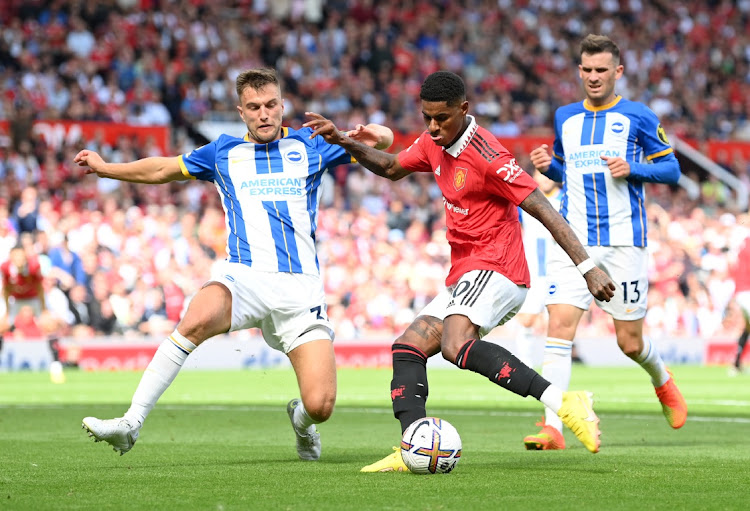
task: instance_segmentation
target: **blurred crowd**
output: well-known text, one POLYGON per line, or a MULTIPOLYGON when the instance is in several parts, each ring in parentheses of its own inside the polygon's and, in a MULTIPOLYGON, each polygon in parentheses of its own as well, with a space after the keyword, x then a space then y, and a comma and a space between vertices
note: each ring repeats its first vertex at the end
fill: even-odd
MULTIPOLYGON (((450 69, 464 76, 477 120, 499 137, 550 133, 554 108, 581 98, 577 74, 577 41, 589 32, 606 33, 621 45, 626 72, 617 89, 626 97, 649 104, 669 132, 697 140, 716 139, 750 140, 749 1, 628 2, 531 0, 527 1, 296 0, 213 2, 200 0, 0 0, 0 119, 9 122, 9 138, 0 153, 0 262, 18 242, 43 266, 47 312, 13 331, 13 336, 62 335, 84 338, 99 335, 163 335, 172 331, 187 301, 208 276, 211 263, 225 256, 223 212, 214 187, 200 182, 145 186, 87 177, 71 161, 81 147, 99 151, 112 162, 162 154, 160 148, 122 136, 115 144, 99 139, 69 141, 52 148, 31 133, 34 120, 73 119, 170 126, 172 155, 199 145, 193 125, 200 120, 236 121, 234 78, 240 70, 257 66, 275 66, 283 77, 287 125, 300 126, 306 110, 324 113, 342 127, 374 121, 408 134, 424 129, 417 101, 421 79, 436 69, 450 69)), ((354 165, 335 168, 329 177, 317 235, 331 318, 341 339, 393 338, 441 288, 449 262, 440 192, 427 174, 393 184, 354 165)), ((741 330, 727 269, 749 228, 748 215, 725 209, 727 190, 715 181, 706 181, 697 200, 688 198, 682 189, 649 184, 649 244, 653 259, 647 326, 652 335, 716 337, 741 330)), ((609 319, 595 307, 584 317, 579 336, 609 334, 609 319)), ((726 168, 747 181, 748 162, 735 158, 726 168)), ((527 166, 527 154, 515 154, 527 166)))

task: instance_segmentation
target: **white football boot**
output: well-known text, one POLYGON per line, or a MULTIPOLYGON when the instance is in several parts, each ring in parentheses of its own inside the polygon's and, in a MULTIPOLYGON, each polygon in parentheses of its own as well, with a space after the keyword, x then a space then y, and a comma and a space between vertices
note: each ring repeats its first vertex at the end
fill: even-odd
POLYGON ((314 461, 320 459, 321 449, 320 435, 316 430, 315 425, 311 425, 307 432, 300 433, 294 423, 294 412, 296 407, 301 404, 300 400, 296 398, 290 401, 287 406, 287 411, 295 433, 296 439, 296 447, 300 459, 310 461, 314 461))
POLYGON ((94 438, 95 442, 105 441, 112 446, 114 451, 118 452, 122 455, 130 450, 134 445, 139 435, 140 424, 133 426, 126 418, 118 418, 103 420, 93 417, 85 417, 82 422, 82 428, 86 430, 89 436, 94 438))

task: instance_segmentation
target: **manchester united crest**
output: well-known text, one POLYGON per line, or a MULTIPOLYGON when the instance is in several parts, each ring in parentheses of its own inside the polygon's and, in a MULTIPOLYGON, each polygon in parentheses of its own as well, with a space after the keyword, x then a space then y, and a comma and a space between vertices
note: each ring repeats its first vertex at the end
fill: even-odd
POLYGON ((460 167, 456 167, 454 171, 454 187, 456 191, 463 189, 466 183, 468 169, 460 167))

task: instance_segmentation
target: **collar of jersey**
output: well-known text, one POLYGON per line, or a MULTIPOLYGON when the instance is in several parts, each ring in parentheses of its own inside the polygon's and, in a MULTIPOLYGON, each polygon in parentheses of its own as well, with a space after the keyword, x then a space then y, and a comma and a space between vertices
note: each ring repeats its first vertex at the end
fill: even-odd
POLYGON ((454 144, 449 147, 445 148, 446 152, 456 159, 468 145, 473 137, 478 127, 474 117, 470 115, 466 115, 471 122, 463 134, 454 144))
POLYGON ((622 96, 617 95, 613 101, 605 105, 599 106, 593 106, 588 103, 588 99, 583 100, 583 106, 586 110, 593 111, 600 111, 605 110, 611 108, 617 104, 622 98, 622 96))
MULTIPOLYGON (((288 132, 289 128, 287 127, 282 127, 282 137, 280 138, 285 138, 287 135, 288 137, 288 132)), ((249 133, 246 133, 244 137, 244 140, 247 142, 252 142, 249 138, 249 133)))

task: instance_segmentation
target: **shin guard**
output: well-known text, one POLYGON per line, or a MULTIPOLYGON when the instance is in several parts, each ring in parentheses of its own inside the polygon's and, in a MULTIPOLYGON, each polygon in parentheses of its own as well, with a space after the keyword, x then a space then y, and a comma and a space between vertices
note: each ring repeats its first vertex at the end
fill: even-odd
POLYGON ((400 421, 402 432, 414 421, 426 416, 426 402, 428 395, 428 387, 426 369, 427 355, 416 347, 404 344, 394 343, 392 347, 393 367, 393 378, 391 384, 391 394, 394 416, 400 421))
POLYGON ((530 395, 538 399, 550 384, 535 371, 523 363, 505 348, 493 343, 474 339, 470 339, 460 348, 455 364, 462 369, 466 369, 483 375, 496 384, 512 392, 524 397, 530 395))

